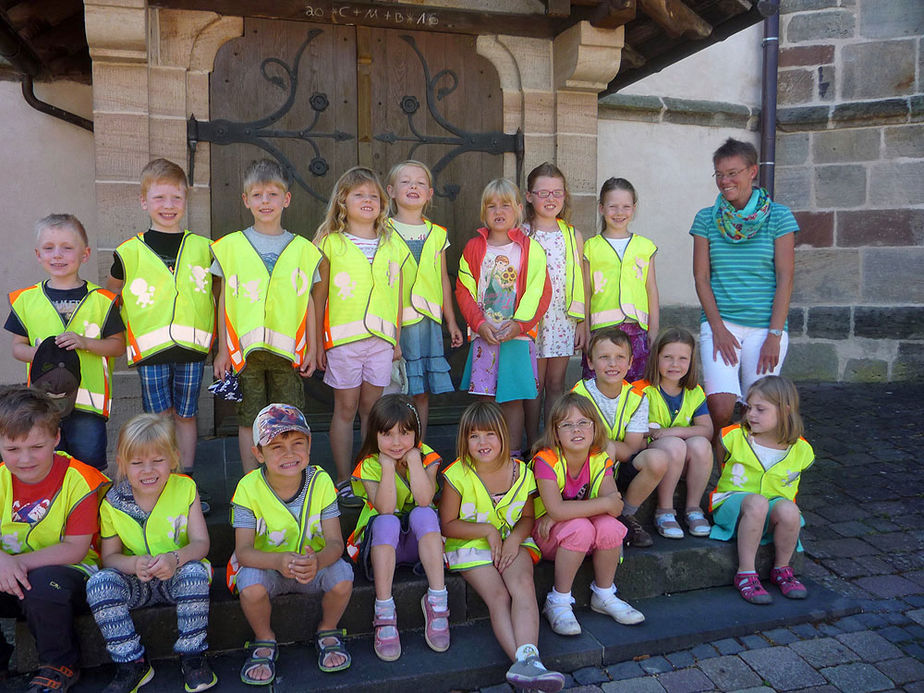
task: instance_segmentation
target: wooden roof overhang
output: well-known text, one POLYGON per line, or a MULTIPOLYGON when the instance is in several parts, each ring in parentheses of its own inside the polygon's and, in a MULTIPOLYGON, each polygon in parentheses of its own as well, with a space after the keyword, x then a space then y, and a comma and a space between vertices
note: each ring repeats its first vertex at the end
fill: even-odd
MULTIPOLYGON (((588 21, 592 26, 610 29, 625 25, 625 45, 620 72, 603 93, 613 92, 757 22, 777 9, 777 0, 543 0, 545 12, 533 14, 456 9, 419 3, 333 0, 147 0, 152 7, 211 11, 226 15, 423 30, 472 34, 502 33, 551 39, 579 21, 588 21)), ((71 79, 87 82, 91 79, 90 59, 84 29, 83 0, 0 0, 0 78, 71 79)))

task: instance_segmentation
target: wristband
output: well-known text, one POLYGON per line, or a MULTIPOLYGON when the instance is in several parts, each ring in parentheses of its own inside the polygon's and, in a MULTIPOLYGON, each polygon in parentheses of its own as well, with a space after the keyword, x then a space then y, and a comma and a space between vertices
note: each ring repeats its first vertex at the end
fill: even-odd
POLYGON ((179 556, 178 551, 174 550, 171 552, 176 562, 176 569, 178 569, 180 565, 180 560, 179 556))
POLYGON ((768 334, 778 337, 781 337, 783 333, 783 330, 779 329, 768 329, 768 334))

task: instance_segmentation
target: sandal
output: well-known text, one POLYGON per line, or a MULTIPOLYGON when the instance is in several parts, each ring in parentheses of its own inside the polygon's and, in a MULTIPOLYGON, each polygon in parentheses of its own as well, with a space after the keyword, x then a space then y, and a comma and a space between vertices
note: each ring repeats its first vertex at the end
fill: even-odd
POLYGON ((397 660, 401 654, 401 646, 399 633, 397 627, 397 621, 395 609, 393 607, 391 613, 388 617, 376 615, 373 621, 374 633, 374 652, 382 660, 388 662, 397 660))
POLYGON ((673 539, 683 539, 684 533, 673 512, 668 513, 666 512, 661 514, 655 514, 654 523, 660 535, 666 538, 673 539))
POLYGON ((278 657, 278 647, 275 641, 249 641, 245 643, 244 648, 249 651, 249 655, 242 668, 240 674, 240 678, 243 683, 250 685, 267 685, 273 682, 275 678, 275 663, 278 657), (257 679, 252 676, 252 671, 259 666, 265 666, 270 672, 270 676, 265 679, 257 679), (270 649, 272 653, 268 656, 257 656, 256 651, 260 649, 270 649))
POLYGON ((346 629, 334 630, 317 631, 315 642, 318 653, 318 666, 321 671, 326 673, 330 673, 344 670, 350 667, 351 663, 351 656, 345 647, 343 639, 346 634, 346 629), (329 654, 339 654, 345 656, 345 661, 339 665, 335 666, 326 666, 324 663, 329 654), (332 644, 325 644, 321 641, 331 639, 336 641, 332 644))
POLYGON ((693 510, 685 512, 685 521, 689 532, 691 536, 700 537, 705 537, 709 535, 711 528, 710 524, 701 510, 693 510))

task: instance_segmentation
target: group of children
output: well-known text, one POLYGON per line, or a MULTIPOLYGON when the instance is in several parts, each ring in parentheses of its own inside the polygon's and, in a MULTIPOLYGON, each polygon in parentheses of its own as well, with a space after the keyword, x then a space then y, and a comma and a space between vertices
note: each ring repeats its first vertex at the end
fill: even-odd
POLYGON ((460 418, 456 461, 446 465, 426 443, 429 395, 453 390, 443 348, 443 322, 453 347, 462 345, 446 263, 447 231, 424 216, 433 194, 430 172, 420 161, 394 167, 384 188, 372 170, 353 167, 339 179, 313 243, 282 228, 281 216, 291 199, 286 175, 274 161, 254 161, 245 172, 243 200, 255 223, 213 243, 182 229, 187 182, 179 166, 156 159, 142 173, 142 203, 152 227, 118 246, 108 291, 79 279, 79 267, 90 258, 84 229, 71 215, 53 215, 38 222, 36 255, 50 279, 10 295, 15 358, 32 363, 43 340, 79 355, 80 381, 72 411, 62 419, 54 401, 33 390, 17 388, 0 396, 0 443, 4 550, 0 559, 0 609, 19 603, 36 638, 42 664, 32 690, 65 690, 77 677, 77 649, 69 628, 47 632, 48 614, 67 624, 84 591, 118 671, 108 691, 134 691, 154 675, 132 624, 130 610, 151 603, 176 603, 181 663, 187 691, 203 691, 218 682, 205 659, 210 569, 204 503, 192 479, 198 394, 216 323, 212 284, 218 289, 216 379, 240 382, 239 445, 245 473, 231 501, 236 546, 225 574, 254 633, 240 679, 259 686, 273 681, 278 650, 270 618, 273 597, 292 592, 320 595, 322 613, 315 637, 321 671, 341 671, 352 662, 338 624, 349 603, 354 575, 344 550, 375 584, 374 649, 387 662, 402 654, 392 586, 396 565, 419 563, 430 585, 421 600, 427 645, 441 653, 451 645, 444 565, 459 572, 486 603, 497 641, 513 662, 506 677, 513 686, 557 692, 565 678, 543 666, 537 650, 539 618, 532 568, 541 556, 554 561, 554 585, 541 610, 556 634, 578 634, 570 589, 584 557, 592 554, 591 608, 627 625, 641 623, 645 616, 618 597, 613 579, 625 545, 643 547, 654 542, 635 516, 644 499, 656 493, 655 528, 668 539, 684 537, 673 496, 681 475, 688 481, 681 518, 689 534, 739 541, 739 593, 754 604, 771 601, 753 569, 757 546, 772 540, 777 548, 772 579, 790 599, 806 596, 788 565, 797 544, 801 515, 793 502, 801 472, 814 458, 802 435, 795 388, 783 378, 768 376, 750 388, 745 423, 720 432, 727 456, 714 498, 712 527, 700 505, 712 470, 712 424, 696 376, 694 339, 683 329, 660 330, 653 242, 628 231, 638 198, 625 179, 607 179, 600 196, 601 233, 586 240, 568 224, 569 195, 563 173, 547 163, 529 173, 525 213, 517 187, 503 178, 488 183, 482 198, 482 228, 464 245, 454 294, 472 339, 461 386, 479 399, 460 418), (145 412, 120 431, 113 483, 99 506, 95 497, 105 489, 105 421, 110 408, 109 360, 126 347, 130 364, 139 367, 145 412), (335 393, 330 437, 336 480, 310 461, 311 431, 303 415, 303 383, 318 368, 335 393), (585 354, 585 374, 571 393, 563 393, 567 361, 580 348, 585 354), (383 395, 396 361, 405 365, 408 395, 383 395), (344 543, 339 506, 363 507, 355 530, 344 543), (66 584, 73 600, 47 599, 49 584, 66 584), (357 458, 352 455, 353 423, 359 413, 363 445, 357 458))

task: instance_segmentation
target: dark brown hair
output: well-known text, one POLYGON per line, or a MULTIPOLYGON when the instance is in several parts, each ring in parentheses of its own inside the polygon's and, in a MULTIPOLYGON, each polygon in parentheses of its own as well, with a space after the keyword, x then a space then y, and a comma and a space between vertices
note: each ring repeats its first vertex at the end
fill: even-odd
MULTIPOLYGON (((540 177, 548 177, 561 179, 564 191, 563 206, 558 216, 567 223, 570 219, 571 207, 571 203, 570 194, 566 179, 561 170, 554 164, 550 162, 544 162, 530 171, 527 178, 527 191, 531 193, 536 180, 540 177)), ((532 204, 526 199, 524 207, 525 222, 532 226, 536 213, 532 204)))
POLYGON ((366 428, 366 435, 357 458, 357 462, 370 455, 379 453, 377 437, 378 433, 385 433, 398 424, 403 432, 414 431, 414 445, 417 446, 421 441, 421 430, 419 414, 411 398, 402 394, 388 394, 377 400, 371 409, 366 428))
POLYGON ((758 154, 754 145, 750 143, 737 140, 733 138, 729 138, 713 153, 713 166, 717 165, 720 160, 726 159, 737 156, 742 158, 746 164, 750 167, 758 164, 758 154))
POLYGON ((0 389, 0 437, 12 440, 18 440, 26 437, 34 427, 42 428, 51 435, 57 435, 61 416, 53 400, 46 394, 38 390, 23 386, 10 386, 0 389))
MULTIPOLYGON (((634 205, 638 203, 638 196, 635 188, 628 180, 621 178, 611 177, 604 182, 600 190, 598 202, 602 208, 607 194, 615 190, 620 190, 628 192, 631 195, 634 205)), ((604 217, 601 221, 601 232, 606 230, 606 221, 604 217)))

